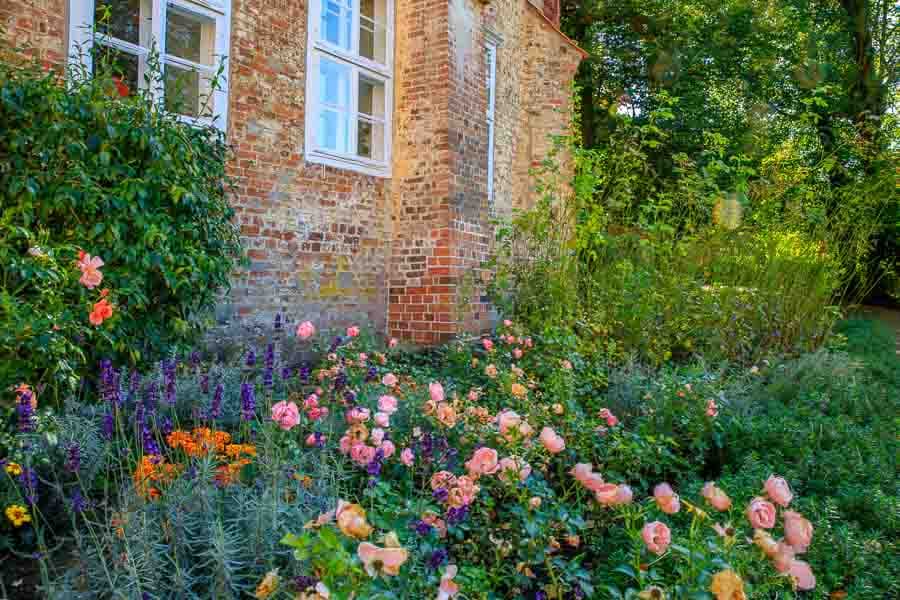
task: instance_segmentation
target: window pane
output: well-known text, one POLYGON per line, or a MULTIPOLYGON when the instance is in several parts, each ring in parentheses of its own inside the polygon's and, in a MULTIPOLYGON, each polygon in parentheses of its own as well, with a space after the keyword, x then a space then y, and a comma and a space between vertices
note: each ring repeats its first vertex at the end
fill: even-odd
POLYGON ((323 57, 320 61, 320 102, 344 110, 350 110, 350 83, 351 71, 350 67, 323 57))
POLYGON ((321 30, 320 34, 322 39, 347 51, 351 50, 352 9, 344 0, 322 0, 321 30))
POLYGON ((212 65, 214 57, 215 27, 215 21, 210 18, 185 11, 174 6, 170 5, 167 10, 166 17, 166 52, 180 58, 207 65, 212 65))
POLYGON ((115 83, 116 91, 120 96, 125 97, 134 94, 138 88, 139 78, 139 60, 137 56, 101 45, 97 45, 94 50, 94 58, 92 64, 94 76, 101 73, 110 75, 115 83))
POLYGON ((387 26, 386 2, 382 0, 362 0, 360 6, 359 54, 364 57, 378 62, 386 65, 387 26))
POLYGON ((385 113, 385 87, 383 83, 361 77, 359 81, 358 98, 358 111, 363 114, 378 118, 383 120, 385 113))
POLYGON ((350 142, 349 113, 328 109, 323 109, 320 113, 318 136, 317 137, 318 146, 324 149, 339 153, 346 154, 350 154, 350 142))
POLYGON ((357 128, 357 140, 358 146, 357 153, 359 156, 379 161, 385 160, 384 151, 385 147, 384 132, 384 123, 367 121, 362 117, 358 119, 357 128))
POLYGON ((209 96, 211 89, 209 80, 196 71, 182 68, 169 64, 165 64, 165 106, 168 111, 191 117, 211 117, 211 100, 209 96))
POLYGON ((140 10, 141 0, 96 0, 95 9, 95 24, 98 32, 135 44, 140 44, 140 10))

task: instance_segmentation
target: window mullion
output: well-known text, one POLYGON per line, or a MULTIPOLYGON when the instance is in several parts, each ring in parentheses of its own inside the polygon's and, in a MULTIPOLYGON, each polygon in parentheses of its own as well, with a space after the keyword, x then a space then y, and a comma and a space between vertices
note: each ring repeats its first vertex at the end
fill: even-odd
POLYGON ((351 27, 351 53, 359 57, 360 52, 359 48, 361 9, 359 0, 353 0, 348 3, 353 15, 351 27))
POLYGON ((164 59, 166 50, 165 43, 165 25, 167 5, 167 0, 152 0, 151 37, 151 50, 155 49, 159 63, 160 73, 157 75, 162 79, 152 83, 150 93, 156 101, 163 101, 165 81, 165 63, 164 59))
POLYGON ((359 156, 358 137, 358 105, 359 83, 359 69, 355 66, 351 66, 351 76, 350 81, 351 85, 350 94, 349 118, 350 134, 350 145, 351 153, 355 156, 359 156))

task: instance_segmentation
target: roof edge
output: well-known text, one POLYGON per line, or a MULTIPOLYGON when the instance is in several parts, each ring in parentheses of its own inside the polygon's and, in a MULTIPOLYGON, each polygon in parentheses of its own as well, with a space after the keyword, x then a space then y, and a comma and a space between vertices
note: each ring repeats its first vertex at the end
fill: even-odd
POLYGON ((583 49, 573 40, 564 33, 561 30, 554 22, 547 17, 541 9, 528 0, 524 0, 525 3, 569 45, 577 51, 581 55, 582 60, 589 57, 589 53, 583 49))

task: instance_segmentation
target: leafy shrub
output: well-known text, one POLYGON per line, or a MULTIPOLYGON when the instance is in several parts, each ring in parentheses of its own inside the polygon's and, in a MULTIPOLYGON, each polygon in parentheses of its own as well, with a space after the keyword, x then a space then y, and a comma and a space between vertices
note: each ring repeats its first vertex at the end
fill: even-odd
POLYGON ((191 126, 163 109, 149 94, 141 92, 121 97, 114 72, 99 59, 97 78, 75 69, 63 84, 56 73, 43 71, 35 64, 0 63, 0 205, 0 278, 3 282, 0 305, 0 390, 21 382, 71 390, 83 365, 95 363, 102 355, 135 365, 158 359, 165 349, 185 344, 201 331, 211 308, 227 283, 241 250, 231 208, 226 200, 228 150, 221 130, 191 126), (74 283, 79 249, 105 261, 103 285, 114 290, 117 326, 100 331, 88 324, 88 291, 74 283))

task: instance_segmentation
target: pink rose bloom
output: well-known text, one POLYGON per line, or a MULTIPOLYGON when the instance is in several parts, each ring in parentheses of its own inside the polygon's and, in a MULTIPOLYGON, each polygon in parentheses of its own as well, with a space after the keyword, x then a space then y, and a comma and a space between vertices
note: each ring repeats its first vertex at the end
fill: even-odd
POLYGON ((764 485, 764 490, 772 501, 782 507, 787 507, 793 498, 793 495, 787 482, 783 478, 770 475, 764 485))
POLYGON ((563 369, 567 370, 571 370, 574 368, 573 367, 572 363, 568 360, 564 360, 563 359, 562 364, 563 369))
POLYGON ((365 422, 369 420, 371 413, 368 408, 356 407, 349 410, 346 414, 346 419, 348 423, 352 424, 365 422))
POLYGON ((383 412, 377 412, 374 417, 374 422, 380 427, 386 428, 390 427, 390 414, 383 412))
POLYGON ((523 355, 523 351, 519 348, 515 348, 513 351, 513 355, 516 359, 520 359, 523 355))
POLYGON ((565 440, 560 436, 550 427, 544 427, 541 432, 539 438, 544 447, 552 454, 557 454, 565 449, 565 440))
POLYGON ((671 542, 671 533, 669 529, 665 524, 658 521, 654 521, 646 524, 643 528, 641 535, 646 546, 649 551, 658 555, 664 554, 671 542))
POLYGON ((367 361, 369 356, 365 353, 359 353, 358 357, 360 364, 360 365, 364 365, 367 361))
POLYGON ((680 503, 679 496, 676 494, 668 483, 662 483, 655 486, 653 493, 658 506, 665 514, 676 514, 680 509, 680 503))
POLYGON ((541 506, 542 500, 540 497, 535 496, 531 498, 530 497, 529 504, 530 509, 535 510, 541 506))
POLYGON ((385 430, 378 427, 372 429, 370 433, 372 440, 375 445, 379 445, 383 441, 385 434, 385 430))
POLYGON ((446 567, 445 572, 442 576, 440 582, 437 600, 449 600, 455 596, 456 596, 459 591, 459 587, 453 580, 458 573, 458 569, 456 565, 451 564, 446 567))
POLYGON ((613 427, 619 423, 618 419, 608 408, 603 408, 598 413, 599 417, 603 419, 607 422, 608 427, 613 427))
POLYGON ((526 438, 531 436, 534 431, 528 422, 523 422, 518 426, 518 430, 521 436, 526 438))
POLYGON ((397 338, 391 338, 388 344, 389 348, 394 348, 398 346, 399 342, 397 338))
POLYGON ((813 527, 810 521, 804 518, 801 514, 794 511, 783 511, 785 540, 792 546, 797 553, 802 553, 806 552, 811 542, 813 531, 813 527))
POLYGON ((80 283, 89 289, 93 289, 101 284, 103 276, 99 269, 104 265, 104 261, 98 256, 93 257, 86 253, 81 255, 77 265, 82 272, 82 276, 79 280, 80 283))
POLYGON ((492 351, 494 346, 493 342, 489 339, 486 338, 482 340, 483 347, 489 352, 490 352, 492 351))
POLYGON ((272 418, 282 429, 286 431, 291 429, 299 423, 300 415, 298 407, 294 402, 289 402, 281 401, 272 406, 272 418))
POLYGON ((310 419, 314 421, 328 415, 329 411, 328 407, 316 407, 308 410, 307 415, 310 419))
POLYGON ((470 476, 476 479, 482 475, 490 475, 496 473, 499 468, 497 451, 487 447, 482 447, 475 451, 471 459, 464 464, 470 476))
POLYGON ((315 394, 310 394, 304 401, 304 408, 307 409, 318 408, 318 396, 315 394))
POLYGON ((505 410, 499 414, 497 418, 500 432, 502 435, 506 436, 511 429, 518 427, 521 422, 521 417, 516 412, 509 410, 505 410))
POLYGON ((376 450, 375 448, 362 443, 358 443, 351 447, 350 455, 352 460, 361 466, 367 466, 374 458, 376 450))
POLYGON ((706 412, 706 416, 713 418, 717 417, 718 413, 718 408, 715 401, 711 398, 707 403, 706 412))
POLYGON ((773 565, 779 573, 788 573, 792 563, 795 559, 795 551, 790 545, 783 542, 778 542, 773 545, 770 542, 768 551, 773 562, 773 565))
POLYGON ((814 589, 816 585, 816 579, 808 563, 796 559, 791 562, 788 572, 793 579, 797 582, 797 589, 801 591, 806 591, 814 589))
POLYGON ((316 330, 315 326, 309 321, 305 321, 299 325, 296 332, 298 337, 305 340, 311 337, 315 334, 316 330))
POLYGON ((450 491, 450 505, 457 507, 471 504, 474 500, 480 488, 475 482, 473 478, 464 475, 457 478, 454 487, 450 491))
POLYGON ((431 399, 436 403, 444 402, 445 394, 444 389, 442 385, 438 382, 432 382, 429 386, 429 390, 431 399))
POLYGON ((524 343, 526 347, 531 348, 533 347, 533 343, 532 338, 528 337, 526 339, 525 337, 524 343))
POLYGON ((479 397, 479 393, 478 391, 473 389, 474 390, 470 390, 467 396, 469 400, 469 401, 473 402, 477 401, 479 397))
POLYGON ((359 327, 355 326, 352 326, 347 329, 346 334, 349 338, 354 338, 360 335, 360 331, 359 327))
POLYGON ((602 483, 595 486, 594 492, 596 501, 603 506, 610 506, 615 505, 619 494, 619 486, 611 483, 602 483))
POLYGON ((633 490, 627 485, 618 485, 616 493, 613 503, 615 505, 623 505, 631 503, 633 499, 633 490))
POLYGON ((725 511, 730 509, 732 505, 731 499, 726 495, 724 491, 719 488, 712 482, 706 482, 701 490, 701 494, 712 507, 720 511, 725 511))
POLYGON ((387 458, 391 457, 395 452, 396 448, 393 442, 389 440, 384 440, 379 447, 383 453, 384 457, 387 458))
POLYGON ((751 526, 755 528, 770 529, 775 526, 776 514, 776 510, 773 504, 760 497, 756 497, 751 501, 746 510, 746 514, 751 526))
MULTIPOLYGON (((317 446, 318 439, 316 435, 313 433, 308 435, 305 441, 306 446, 311 447, 317 446)), ((347 440, 348 444, 349 444, 349 437, 347 440)), ((348 452, 349 450, 349 445, 348 446, 348 452)))
POLYGON ((398 404, 398 399, 390 395, 382 395, 378 400, 378 407, 380 411, 389 414, 393 414, 397 410, 398 404))
POLYGON ((339 449, 341 453, 347 455, 350 451, 352 446, 352 442, 349 436, 345 435, 340 438, 339 443, 339 449))
POLYGON ((392 373, 387 373, 382 379, 382 384, 388 387, 394 387, 398 382, 398 378, 392 373))
POLYGON ((410 448, 406 448, 401 451, 400 460, 403 465, 410 467, 413 465, 415 457, 414 453, 410 448))
POLYGON ((507 319, 503 321, 504 326, 507 327, 511 327, 512 325, 512 321, 508 319, 507 319))

